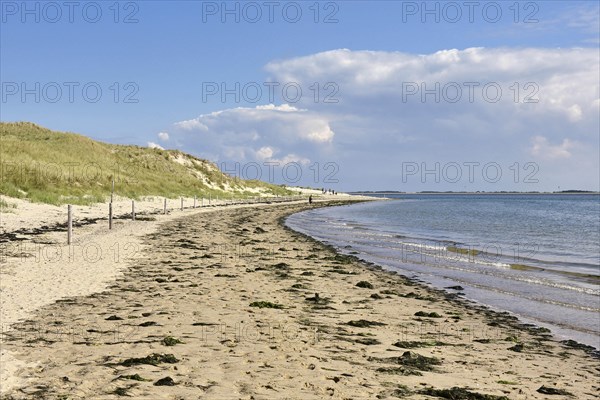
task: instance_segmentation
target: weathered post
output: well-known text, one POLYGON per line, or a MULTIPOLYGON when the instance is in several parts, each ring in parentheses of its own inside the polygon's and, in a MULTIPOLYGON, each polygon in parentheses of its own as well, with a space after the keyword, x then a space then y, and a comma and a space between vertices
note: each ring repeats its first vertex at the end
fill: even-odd
POLYGON ((165 214, 166 216, 167 212, 167 200, 165 197, 164 201, 163 214, 165 214))
POLYGON ((113 205, 112 200, 109 204, 109 230, 112 229, 113 221, 113 205))
POLYGON ((67 244, 70 245, 72 241, 72 205, 68 205, 68 225, 67 240, 67 244))
POLYGON ((184 202, 183 197, 180 198, 181 204, 180 208, 181 210, 182 212, 184 208, 184 202))
POLYGON ((132 200, 132 220, 135 221, 135 202, 136 201, 132 200))

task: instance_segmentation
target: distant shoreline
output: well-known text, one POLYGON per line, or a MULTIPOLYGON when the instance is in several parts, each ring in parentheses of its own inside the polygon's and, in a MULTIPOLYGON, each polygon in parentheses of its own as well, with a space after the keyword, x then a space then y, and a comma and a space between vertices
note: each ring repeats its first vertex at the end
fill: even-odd
POLYGON ((386 191, 350 191, 352 192, 345 192, 350 195, 363 195, 367 196, 372 195, 389 195, 393 194, 402 195, 600 195, 600 192, 586 191, 577 191, 555 192, 427 192, 408 192, 386 191))

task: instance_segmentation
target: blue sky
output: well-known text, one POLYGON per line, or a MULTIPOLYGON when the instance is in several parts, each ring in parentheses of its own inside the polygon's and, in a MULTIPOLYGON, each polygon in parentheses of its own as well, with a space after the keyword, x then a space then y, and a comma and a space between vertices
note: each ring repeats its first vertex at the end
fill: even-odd
POLYGON ((1 121, 32 121, 52 129, 76 132, 104 141, 177 149, 214 161, 232 173, 249 178, 257 177, 258 164, 261 179, 345 190, 516 190, 599 189, 599 80, 599 2, 585 1, 413 2, 409 1, 267 2, 138 1, 134 2, 27 2, 1 1, 2 20, 0 36, 1 121), (221 89, 231 90, 223 99, 221 89))

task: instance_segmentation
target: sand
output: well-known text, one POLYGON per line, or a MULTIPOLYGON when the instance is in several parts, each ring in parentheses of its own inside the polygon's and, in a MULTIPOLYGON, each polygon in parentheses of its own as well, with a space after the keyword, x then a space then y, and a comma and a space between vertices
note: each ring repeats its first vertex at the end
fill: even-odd
MULTIPOLYGON (((115 281, 130 262, 145 251, 141 238, 157 230, 162 222, 169 221, 192 212, 208 212, 218 207, 248 207, 240 204, 228 205, 236 202, 231 199, 216 198, 196 199, 197 209, 193 209, 194 198, 183 198, 183 212, 180 199, 167 199, 167 214, 163 214, 164 208, 164 197, 146 197, 135 201, 137 221, 131 221, 131 199, 116 197, 113 206, 114 223, 112 230, 108 230, 108 204, 94 204, 87 206, 73 205, 74 234, 72 244, 68 247, 65 225, 68 206, 53 206, 4 196, 0 196, 9 206, 3 207, 0 213, 0 233, 4 236, 0 247, 0 328, 2 332, 9 332, 12 324, 30 317, 32 312, 42 306, 66 297, 87 295, 104 290, 109 283, 115 281)), ((14 372, 21 363, 3 346, 0 350, 0 392, 5 392, 18 382, 14 372)))
MULTIPOLYGON (((30 257, 15 260, 10 256, 2 269, 2 364, 9 367, 10 378, 3 385, 3 399, 116 399, 120 398, 159 399, 314 399, 398 398, 425 399, 436 390, 458 387, 468 391, 516 399, 568 398, 537 392, 540 387, 567 391, 577 399, 597 398, 599 363, 583 351, 556 342, 544 331, 520 325, 512 316, 492 312, 440 291, 434 291, 401 276, 335 253, 329 248, 285 228, 277 222, 285 215, 310 207, 305 203, 250 206, 182 211, 150 221, 124 221, 112 232, 106 234, 105 221, 78 228, 76 247, 99 248, 111 255, 95 262, 64 258, 54 264, 30 257), (116 262, 111 248, 133 243, 116 262)), ((64 241, 64 232, 50 232, 35 236, 39 242, 64 241)))

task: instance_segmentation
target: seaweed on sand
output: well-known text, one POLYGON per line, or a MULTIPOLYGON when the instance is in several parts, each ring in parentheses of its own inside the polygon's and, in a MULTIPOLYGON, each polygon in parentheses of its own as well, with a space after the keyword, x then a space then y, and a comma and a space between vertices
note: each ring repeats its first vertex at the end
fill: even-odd
POLYGON ((420 393, 428 395, 442 398, 452 400, 510 400, 505 396, 501 396, 482 394, 470 391, 464 388, 454 387, 450 389, 440 389, 428 388, 421 391, 420 393))
POLYGON ((165 354, 153 353, 148 356, 140 358, 130 358, 125 360, 120 363, 120 365, 128 367, 136 365, 140 365, 144 364, 156 366, 162 363, 177 363, 179 360, 172 354, 165 354))
POLYGON ((368 360, 373 361, 384 363, 401 365, 401 366, 421 371, 432 371, 435 369, 434 366, 441 365, 442 361, 434 357, 427 357, 410 351, 406 351, 400 356, 393 357, 379 358, 370 357, 368 360))
POLYGON ((283 305, 266 301, 258 301, 250 303, 250 307, 263 308, 283 309, 284 307, 283 305))
POLYGON ((354 327, 358 327, 362 328, 374 326, 384 326, 387 324, 379 322, 361 319, 359 320, 352 320, 348 322, 346 324, 354 327))

